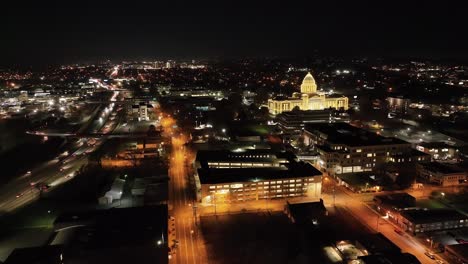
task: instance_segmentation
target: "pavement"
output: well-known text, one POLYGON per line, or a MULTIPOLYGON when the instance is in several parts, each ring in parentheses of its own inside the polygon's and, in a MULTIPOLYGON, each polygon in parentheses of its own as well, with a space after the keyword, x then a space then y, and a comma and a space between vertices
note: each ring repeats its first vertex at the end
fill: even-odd
MULTIPOLYGON (((404 252, 410 253, 417 257, 420 262, 424 264, 436 263, 435 261, 427 257, 424 253, 431 250, 417 240, 417 238, 403 232, 398 233, 394 230, 400 230, 399 227, 376 212, 368 205, 369 195, 367 194, 355 194, 341 186, 335 186, 335 194, 327 187, 328 192, 322 194, 325 204, 329 208, 334 208, 335 206, 339 206, 347 210, 357 219, 367 226, 370 230, 381 233, 399 247, 404 252)), ((440 255, 436 255, 438 259, 442 259, 440 255)))
MULTIPOLYGON (((165 138, 170 139, 171 145, 171 149, 169 157, 169 175, 170 179, 169 194, 169 201, 170 215, 174 217, 175 225, 175 236, 169 236, 174 238, 178 241, 177 246, 172 252, 171 259, 174 263, 186 264, 191 263, 195 264, 198 263, 208 263, 205 245, 199 226, 198 214, 196 211, 194 195, 191 191, 189 177, 187 157, 188 152, 185 146, 185 137, 170 127, 176 122, 174 120, 164 121, 165 127, 165 138)), ((169 241, 170 248, 173 241, 169 241)))

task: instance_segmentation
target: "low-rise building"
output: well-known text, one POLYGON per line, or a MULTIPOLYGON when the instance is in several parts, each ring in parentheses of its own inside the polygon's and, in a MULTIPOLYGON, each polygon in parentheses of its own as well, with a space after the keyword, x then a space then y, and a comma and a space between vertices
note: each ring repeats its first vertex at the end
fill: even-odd
POLYGON ((324 205, 322 198, 317 202, 295 203, 289 203, 288 201, 285 207, 285 212, 288 217, 292 223, 301 224, 307 224, 315 226, 319 225, 322 220, 327 216, 328 216, 328 212, 324 205))
POLYGON ((233 151, 225 150, 199 150, 197 153, 194 165, 195 169, 204 168, 252 168, 279 167, 290 161, 286 158, 286 154, 276 153, 271 150, 256 149, 256 150, 233 151))
POLYGON ((264 199, 291 198, 308 196, 306 197, 319 199, 321 195, 321 183, 322 173, 308 163, 292 161, 284 166, 262 168, 258 167, 254 168, 198 168, 195 178, 197 189, 197 198, 199 202, 206 203, 240 202, 264 199))
POLYGON ((391 193, 393 194, 375 195, 373 201, 375 202, 377 211, 386 216, 393 221, 398 222, 401 210, 405 210, 416 207, 416 199, 412 196, 407 193, 391 193))
POLYGON ((401 220, 398 224, 406 231, 414 235, 421 233, 433 231, 464 228, 468 226, 468 216, 465 215, 455 210, 451 209, 412 209, 410 210, 405 210, 401 211, 401 220))
POLYGON ((445 246, 445 250, 444 253, 451 262, 449 263, 458 264, 464 264, 468 263, 468 244, 452 244, 454 245, 449 245, 445 246))
POLYGON ((416 146, 416 149, 420 151, 428 154, 431 155, 432 159, 435 160, 450 160, 456 158, 457 158, 457 148, 451 145, 449 145, 444 142, 422 142, 416 146))
POLYGON ((348 113, 335 111, 331 109, 325 109, 323 110, 294 111, 283 112, 277 116, 276 120, 277 120, 278 127, 283 134, 301 134, 306 124, 313 123, 322 123, 345 122, 349 122, 349 117, 348 113))
POLYGON ((361 172, 366 171, 373 171, 377 168, 381 167, 387 163, 395 163, 400 167, 405 164, 411 164, 417 162, 421 162, 431 160, 429 155, 415 150, 411 148, 411 144, 402 140, 391 137, 384 137, 366 130, 352 126, 346 123, 329 123, 327 124, 310 124, 306 126, 303 134, 305 145, 314 146, 320 154, 319 165, 322 170, 332 175, 361 172))
POLYGON ((428 181, 428 182, 443 186, 454 186, 466 183, 467 177, 467 172, 464 170, 451 165, 448 165, 436 162, 425 163, 417 164, 417 172, 418 176, 428 181))

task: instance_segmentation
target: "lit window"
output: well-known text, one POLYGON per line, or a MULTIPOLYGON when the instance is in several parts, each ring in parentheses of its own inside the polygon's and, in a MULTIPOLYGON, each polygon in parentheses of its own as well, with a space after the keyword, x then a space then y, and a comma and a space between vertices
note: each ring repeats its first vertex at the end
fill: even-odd
POLYGON ((356 149, 357 154, 358 153, 362 152, 362 150, 360 149, 356 149))

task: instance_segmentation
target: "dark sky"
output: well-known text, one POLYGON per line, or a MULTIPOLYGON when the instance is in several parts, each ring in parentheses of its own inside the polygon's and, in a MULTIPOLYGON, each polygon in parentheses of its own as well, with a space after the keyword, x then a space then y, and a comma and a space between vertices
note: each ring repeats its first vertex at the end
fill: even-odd
POLYGON ((7 1, 3 0, 0 9, 0 65, 36 65, 67 62, 82 62, 109 58, 114 60, 131 59, 236 57, 253 56, 309 56, 317 49, 320 54, 346 56, 411 56, 468 58, 468 23, 466 7, 456 2, 438 1, 435 5, 428 1, 305 1, 265 1, 261 0, 239 1, 205 1, 201 0, 183 1, 172 0, 82 1, 75 0, 59 1, 7 1))

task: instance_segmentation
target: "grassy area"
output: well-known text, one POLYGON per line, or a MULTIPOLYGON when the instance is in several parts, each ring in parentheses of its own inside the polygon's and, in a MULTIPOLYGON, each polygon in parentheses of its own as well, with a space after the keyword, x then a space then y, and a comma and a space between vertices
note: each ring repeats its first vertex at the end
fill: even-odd
POLYGON ((97 198, 103 189, 112 182, 113 176, 110 172, 103 171, 98 169, 89 169, 57 188, 49 192, 43 193, 42 197, 38 200, 9 214, 5 215, 0 218, 1 231, 16 230, 18 229, 43 227, 48 228, 52 227, 55 218, 61 213, 66 211, 75 210, 94 209, 97 203, 97 198))
POLYGON ((433 199, 424 199, 420 200, 417 200, 416 205, 418 207, 432 209, 445 209, 447 208, 444 204, 437 200, 433 199))

